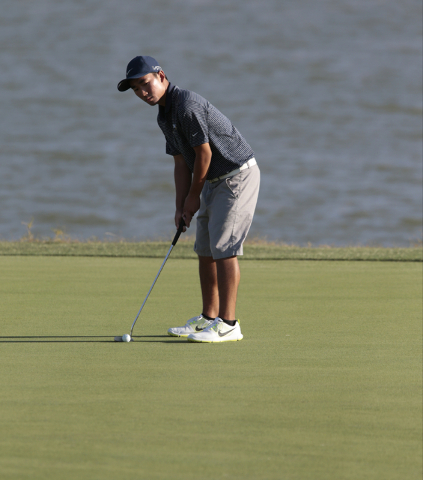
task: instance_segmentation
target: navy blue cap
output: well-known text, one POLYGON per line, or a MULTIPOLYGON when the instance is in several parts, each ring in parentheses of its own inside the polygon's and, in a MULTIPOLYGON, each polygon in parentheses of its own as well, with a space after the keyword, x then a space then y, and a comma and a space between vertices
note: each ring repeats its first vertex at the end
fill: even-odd
POLYGON ((162 70, 157 61, 153 58, 149 56, 137 56, 129 62, 126 71, 126 79, 119 82, 117 87, 119 91, 123 92, 128 90, 130 87, 130 79, 140 78, 150 73, 156 73, 162 70))

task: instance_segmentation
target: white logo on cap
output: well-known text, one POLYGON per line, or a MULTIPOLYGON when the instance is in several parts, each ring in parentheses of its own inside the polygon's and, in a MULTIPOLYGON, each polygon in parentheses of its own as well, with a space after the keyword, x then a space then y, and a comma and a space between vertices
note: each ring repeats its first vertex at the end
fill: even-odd
POLYGON ((152 69, 156 71, 160 71, 161 69, 161 67, 159 66, 152 66, 152 69))
POLYGON ((130 75, 128 74, 134 69, 131 69, 127 71, 126 76, 130 75))

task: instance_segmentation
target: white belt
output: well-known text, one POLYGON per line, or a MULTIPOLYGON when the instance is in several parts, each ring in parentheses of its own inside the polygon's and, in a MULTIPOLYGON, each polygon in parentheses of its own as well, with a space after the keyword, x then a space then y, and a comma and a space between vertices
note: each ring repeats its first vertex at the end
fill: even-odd
POLYGON ((256 159, 252 158, 249 160, 240 167, 228 173, 210 180, 209 179, 209 183, 214 183, 220 180, 231 177, 237 174, 246 169, 250 168, 255 165, 257 164, 256 159))

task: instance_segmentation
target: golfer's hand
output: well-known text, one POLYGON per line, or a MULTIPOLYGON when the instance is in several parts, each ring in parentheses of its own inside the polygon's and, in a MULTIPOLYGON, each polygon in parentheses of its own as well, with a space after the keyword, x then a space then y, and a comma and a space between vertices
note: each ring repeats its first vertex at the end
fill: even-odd
POLYGON ((200 197, 198 196, 189 194, 186 198, 185 201, 182 216, 184 220, 187 227, 189 227, 192 219, 196 212, 199 210, 200 206, 200 197))
MULTIPOLYGON (((179 228, 182 217, 182 213, 184 213, 180 210, 176 210, 175 215, 175 225, 178 230, 179 228)), ((184 226, 182 231, 185 233, 187 228, 184 226)))

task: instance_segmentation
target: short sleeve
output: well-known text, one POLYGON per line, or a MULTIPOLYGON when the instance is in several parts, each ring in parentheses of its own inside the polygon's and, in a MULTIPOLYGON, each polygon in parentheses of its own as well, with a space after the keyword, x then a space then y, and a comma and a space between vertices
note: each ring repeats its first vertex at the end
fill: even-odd
POLYGON ((173 137, 166 133, 165 135, 166 143, 166 154, 173 156, 178 155, 181 153, 179 150, 173 137))
POLYGON ((173 156, 179 155, 180 153, 180 152, 177 148, 167 141, 166 142, 166 154, 173 156))

